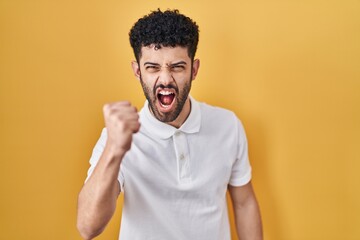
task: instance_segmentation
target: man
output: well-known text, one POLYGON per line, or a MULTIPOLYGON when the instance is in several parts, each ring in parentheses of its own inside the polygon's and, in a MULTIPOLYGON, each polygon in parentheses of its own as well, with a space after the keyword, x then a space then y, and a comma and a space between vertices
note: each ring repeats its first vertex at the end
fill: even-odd
POLYGON ((117 197, 123 191, 124 197, 120 235, 121 240, 212 240, 223 240, 230 239, 229 223, 227 214, 226 191, 229 189, 233 204, 237 232, 241 240, 251 239, 255 240, 262 239, 262 230, 259 209, 251 184, 251 169, 248 159, 246 137, 241 123, 232 112, 198 102, 189 95, 191 84, 197 75, 200 64, 199 59, 194 59, 198 41, 198 26, 189 18, 181 14, 177 10, 164 12, 157 10, 138 20, 130 32, 130 42, 136 58, 132 65, 135 76, 140 82, 147 100, 140 113, 128 102, 116 102, 105 105, 103 109, 106 127, 95 147, 90 161, 91 166, 88 172, 88 177, 79 195, 78 210, 78 229, 84 239, 91 239, 102 232, 115 211, 117 197))

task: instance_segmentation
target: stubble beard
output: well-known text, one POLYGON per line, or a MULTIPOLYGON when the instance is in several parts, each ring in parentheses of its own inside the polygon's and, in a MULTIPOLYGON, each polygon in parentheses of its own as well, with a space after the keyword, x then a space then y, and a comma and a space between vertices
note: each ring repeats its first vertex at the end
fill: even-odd
POLYGON ((155 117, 157 119, 162 122, 167 123, 175 121, 181 112, 185 104, 189 94, 191 87, 191 80, 186 82, 184 88, 179 90, 177 87, 171 84, 167 86, 161 85, 157 85, 152 89, 149 88, 143 81, 141 76, 140 75, 140 80, 143 91, 145 96, 148 101, 150 108, 151 111, 155 117), (158 101, 156 94, 156 89, 160 87, 167 88, 172 88, 176 90, 177 94, 174 100, 172 101, 177 101, 173 104, 175 104, 175 109, 172 111, 167 113, 163 113, 158 110, 156 106, 156 101, 158 101))

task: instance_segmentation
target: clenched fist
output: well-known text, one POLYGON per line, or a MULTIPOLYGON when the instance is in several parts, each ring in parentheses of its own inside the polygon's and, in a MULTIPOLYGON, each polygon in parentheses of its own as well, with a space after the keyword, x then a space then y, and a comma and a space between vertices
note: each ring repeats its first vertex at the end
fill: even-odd
POLYGON ((132 141, 132 135, 140 130, 139 116, 135 107, 131 105, 131 103, 127 101, 122 102, 117 102, 104 105, 103 109, 104 117, 108 135, 107 144, 110 149, 116 154, 120 155, 125 153, 130 149, 132 141))

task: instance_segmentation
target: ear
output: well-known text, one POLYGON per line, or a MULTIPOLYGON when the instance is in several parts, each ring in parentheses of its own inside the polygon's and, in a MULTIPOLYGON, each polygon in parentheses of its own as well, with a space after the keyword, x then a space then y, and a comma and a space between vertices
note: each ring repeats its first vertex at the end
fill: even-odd
POLYGON ((132 61, 131 63, 133 71, 134 74, 137 79, 140 80, 140 74, 141 76, 140 69, 139 65, 137 61, 132 61))
POLYGON ((192 69, 192 73, 191 80, 195 80, 196 77, 200 66, 200 61, 199 59, 195 59, 193 62, 192 69))

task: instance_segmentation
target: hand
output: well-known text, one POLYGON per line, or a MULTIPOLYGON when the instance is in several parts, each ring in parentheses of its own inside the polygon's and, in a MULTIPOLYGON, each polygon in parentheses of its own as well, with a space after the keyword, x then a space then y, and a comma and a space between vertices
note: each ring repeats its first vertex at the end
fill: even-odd
POLYGON ((115 155, 121 155, 126 153, 130 149, 132 141, 132 137, 134 133, 138 132, 140 128, 139 117, 137 110, 130 102, 126 101, 117 102, 104 105, 103 110, 106 128, 107 128, 108 137, 106 145, 113 151, 115 155))

